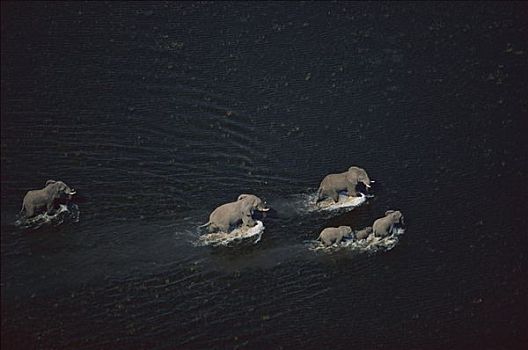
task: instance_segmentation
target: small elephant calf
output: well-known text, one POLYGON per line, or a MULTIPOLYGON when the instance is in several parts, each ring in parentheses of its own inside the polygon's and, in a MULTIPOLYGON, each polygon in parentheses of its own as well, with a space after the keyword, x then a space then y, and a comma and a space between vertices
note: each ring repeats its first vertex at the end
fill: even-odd
POLYGON ((358 240, 367 238, 373 231, 373 228, 371 227, 366 227, 366 228, 359 230, 355 232, 355 238, 358 239, 358 240))
POLYGON ((333 244, 339 244, 344 238, 353 237, 353 230, 348 226, 340 226, 338 227, 329 227, 322 230, 317 240, 320 240, 324 246, 329 246, 333 244))
POLYGON ((385 216, 376 220, 373 224, 373 231, 376 237, 384 237, 389 235, 393 233, 396 225, 404 225, 404 219, 403 214, 399 211, 389 210, 385 212, 385 216))
POLYGON ((45 188, 38 190, 31 190, 27 192, 23 200, 22 208, 20 213, 25 215, 28 218, 32 217, 44 209, 50 214, 53 212, 57 200, 66 197, 69 199, 76 193, 74 189, 71 188, 61 181, 48 180, 45 185, 45 188))

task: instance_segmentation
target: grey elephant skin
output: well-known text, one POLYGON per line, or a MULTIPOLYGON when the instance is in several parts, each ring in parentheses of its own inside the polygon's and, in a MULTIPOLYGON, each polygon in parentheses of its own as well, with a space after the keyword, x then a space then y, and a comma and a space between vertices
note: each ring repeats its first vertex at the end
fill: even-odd
POLYGON ((372 228, 375 236, 380 237, 384 237, 389 235, 393 233, 396 225, 404 225, 404 219, 403 214, 399 211, 389 210, 385 212, 385 216, 376 220, 373 224, 372 228))
POLYGON ((217 231, 226 232, 233 226, 238 225, 241 221, 243 226, 252 227, 256 225, 256 223, 252 216, 255 210, 263 211, 267 211, 269 210, 264 201, 255 195, 249 194, 241 194, 237 199, 237 201, 224 204, 215 209, 210 215, 208 222, 200 227, 208 227, 209 232, 213 232, 217 231))
POLYGON ((322 230, 317 240, 320 240, 324 246, 329 246, 333 244, 339 244, 344 238, 353 237, 353 230, 348 226, 340 226, 338 227, 329 227, 322 230))
POLYGON ((23 200, 22 208, 20 213, 28 218, 32 217, 45 209, 48 214, 52 213, 55 207, 57 200, 64 198, 70 199, 76 192, 62 181, 47 180, 44 188, 39 190, 31 190, 27 192, 23 200))
POLYGON ((317 203, 327 197, 332 198, 335 203, 337 203, 339 199, 339 191, 346 191, 349 196, 358 196, 356 189, 357 184, 360 182, 364 184, 368 190, 371 186, 372 181, 369 178, 365 170, 359 167, 351 166, 346 172, 335 174, 329 174, 322 180, 317 193, 317 203))

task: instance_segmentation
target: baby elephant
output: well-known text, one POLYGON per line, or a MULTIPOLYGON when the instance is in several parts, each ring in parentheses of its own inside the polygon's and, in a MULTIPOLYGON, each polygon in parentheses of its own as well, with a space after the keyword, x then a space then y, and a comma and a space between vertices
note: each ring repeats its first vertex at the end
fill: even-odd
POLYGON ((231 226, 238 225, 241 221, 244 226, 251 227, 255 226, 256 223, 252 216, 255 210, 264 211, 268 211, 269 209, 263 201, 257 196, 250 194, 240 194, 236 202, 227 203, 220 206, 211 213, 208 222, 200 227, 208 227, 209 232, 219 231, 224 232, 228 232, 231 226))
POLYGON ((359 182, 363 183, 368 190, 373 182, 369 178, 365 170, 356 166, 352 166, 346 172, 335 174, 329 174, 323 179, 318 189, 316 202, 319 202, 328 197, 332 198, 335 203, 337 203, 339 199, 339 192, 347 190, 347 195, 353 197, 358 196, 356 189, 356 187, 359 182))
POLYGON ((376 220, 373 224, 373 231, 375 236, 382 237, 392 234, 394 231, 395 225, 404 225, 404 217, 400 211, 389 210, 385 212, 385 216, 376 220))
POLYGON ((333 243, 338 244, 342 241, 343 238, 353 237, 353 232, 350 226, 340 226, 338 227, 329 227, 322 230, 317 240, 320 240, 324 246, 329 246, 333 244, 333 243))
POLYGON ((373 231, 373 228, 371 227, 366 227, 366 228, 356 231, 355 232, 355 238, 358 239, 358 240, 367 238, 373 231))
POLYGON ((63 182, 61 181, 48 180, 46 183, 45 188, 38 190, 32 190, 27 192, 23 200, 22 208, 20 213, 25 215, 28 219, 44 209, 48 212, 50 215, 55 207, 56 201, 62 198, 66 197, 71 200, 71 196, 77 193, 63 182))

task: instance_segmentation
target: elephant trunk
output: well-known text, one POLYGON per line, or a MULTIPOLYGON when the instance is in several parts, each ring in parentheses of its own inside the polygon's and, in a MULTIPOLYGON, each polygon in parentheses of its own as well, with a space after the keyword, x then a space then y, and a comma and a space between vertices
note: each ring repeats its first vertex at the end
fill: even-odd
POLYGON ((207 227, 211 225, 211 221, 208 221, 208 222, 202 225, 198 226, 200 228, 207 227))
POLYGON ((358 180, 363 183, 367 190, 371 188, 371 183, 375 182, 373 180, 372 182, 366 172, 363 172, 359 178, 358 180))
POLYGON ((76 192, 72 187, 72 189, 68 188, 67 187, 64 193, 67 195, 68 200, 71 200, 73 196, 74 194, 75 196, 76 192))
POLYGON ((256 207, 256 209, 262 212, 265 212, 270 210, 270 209, 265 202, 261 203, 259 203, 256 207))

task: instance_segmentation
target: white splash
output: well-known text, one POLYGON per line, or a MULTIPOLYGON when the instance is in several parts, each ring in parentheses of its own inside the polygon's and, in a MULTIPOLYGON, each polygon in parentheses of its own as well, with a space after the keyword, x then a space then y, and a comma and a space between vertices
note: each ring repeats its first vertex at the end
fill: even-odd
POLYGON ((362 195, 359 197, 352 197, 342 194, 339 195, 338 203, 334 203, 332 199, 328 198, 318 203, 316 206, 319 210, 327 211, 345 208, 351 208, 359 206, 366 201, 368 197, 362 193, 359 193, 362 195))
POLYGON ((241 227, 234 230, 228 233, 222 232, 206 234, 200 236, 198 241, 198 245, 223 246, 229 246, 234 244, 247 243, 257 244, 260 241, 265 228, 262 222, 257 220, 255 226, 249 228, 245 227, 241 227))
POLYGON ((358 239, 349 239, 341 241, 339 244, 333 244, 327 247, 326 247, 319 241, 308 241, 310 250, 318 252, 331 253, 338 251, 347 250, 361 252, 367 252, 388 251, 394 248, 399 241, 399 236, 403 235, 406 230, 402 228, 397 228, 391 235, 384 237, 376 237, 373 233, 364 239, 356 240, 358 239))
POLYGON ((79 222, 80 213, 79 209, 77 205, 73 203, 66 204, 60 204, 58 209, 54 213, 50 215, 46 212, 29 218, 21 217, 15 222, 15 226, 25 229, 37 229, 46 224, 57 226, 63 223, 64 221, 79 222))

